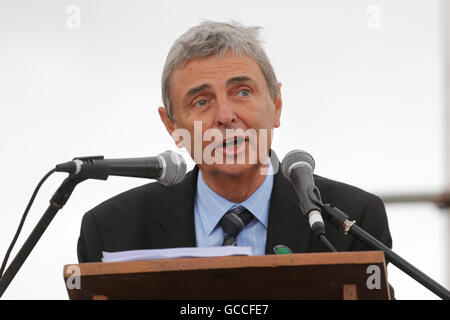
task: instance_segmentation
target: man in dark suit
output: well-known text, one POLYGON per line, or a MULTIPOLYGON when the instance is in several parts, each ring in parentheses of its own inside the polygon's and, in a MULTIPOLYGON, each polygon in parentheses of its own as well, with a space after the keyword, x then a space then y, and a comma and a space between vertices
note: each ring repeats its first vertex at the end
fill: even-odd
MULTIPOLYGON (((79 262, 101 261, 103 251, 113 252, 125 250, 182 247, 220 246, 228 235, 222 222, 226 215, 239 224, 240 231, 233 240, 237 245, 250 246, 255 254, 272 254, 274 245, 285 245, 295 253, 327 251, 326 247, 314 237, 310 230, 307 219, 301 212, 297 195, 290 182, 277 170, 278 160, 269 161, 273 129, 279 127, 282 107, 281 84, 277 82, 274 71, 257 37, 258 28, 248 28, 236 23, 205 22, 190 29, 175 42, 168 55, 162 77, 162 90, 164 106, 158 110, 163 123, 178 145, 186 148, 197 165, 179 184, 171 186, 152 183, 128 191, 108 200, 87 213, 83 218, 78 246, 79 262), (237 207, 250 214, 246 223, 239 212, 234 212, 237 207), (205 133, 199 144, 195 139, 197 129, 205 133)), ((360 226, 391 248, 392 244, 384 205, 378 197, 352 186, 316 176, 315 181, 325 203, 331 203, 350 215, 360 226)), ((333 227, 327 227, 327 237, 338 251, 371 250, 367 246, 333 227)))
MULTIPOLYGON (((194 215, 194 205, 197 179, 199 171, 197 166, 193 171, 189 172, 181 183, 167 187, 157 183, 151 183, 128 191, 108 200, 85 214, 78 243, 78 258, 81 263, 101 261, 103 251, 112 252, 139 249, 182 247, 196 247, 194 215)), ((270 202, 267 239, 260 239, 265 243, 265 254, 273 254, 273 247, 280 244, 289 247, 294 253, 317 252, 328 252, 327 248, 311 232, 306 216, 301 213, 298 203, 298 197, 290 182, 279 171, 275 176, 270 202)), ((393 247, 384 206, 380 198, 355 187, 321 177, 315 176, 315 182, 321 193, 324 203, 331 203, 350 215, 351 220, 356 220, 358 225, 389 247, 393 247)), ((326 231, 327 237, 338 251, 363 251, 372 249, 350 236, 343 235, 342 231, 327 225, 326 231)))

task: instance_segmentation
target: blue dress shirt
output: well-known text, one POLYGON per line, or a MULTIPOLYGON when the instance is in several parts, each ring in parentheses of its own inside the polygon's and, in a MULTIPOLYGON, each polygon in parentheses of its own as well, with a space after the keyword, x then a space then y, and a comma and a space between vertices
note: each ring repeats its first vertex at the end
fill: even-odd
POLYGON ((197 247, 206 247, 221 246, 224 238, 224 234, 219 222, 223 215, 232 207, 239 204, 248 209, 255 217, 239 234, 237 238, 237 246, 251 246, 253 255, 265 255, 265 250, 270 199, 273 185, 273 169, 270 162, 269 172, 263 182, 259 187, 251 196, 241 203, 233 203, 222 197, 213 191, 205 182, 200 171, 199 172, 197 182, 197 189, 194 206, 195 226, 197 247))

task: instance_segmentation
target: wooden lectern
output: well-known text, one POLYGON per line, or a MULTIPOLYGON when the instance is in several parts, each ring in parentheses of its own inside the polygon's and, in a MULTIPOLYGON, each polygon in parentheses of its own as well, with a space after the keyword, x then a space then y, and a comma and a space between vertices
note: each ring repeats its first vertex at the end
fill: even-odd
POLYGON ((249 300, 258 299, 389 299, 389 289, 386 274, 386 266, 383 252, 379 251, 362 252, 316 253, 255 256, 234 256, 210 258, 185 258, 108 263, 89 263, 64 266, 64 277, 70 299, 183 299, 187 300, 200 299, 226 299, 230 300, 243 299, 249 300), (79 288, 67 286, 76 275, 74 269, 79 272, 79 288))

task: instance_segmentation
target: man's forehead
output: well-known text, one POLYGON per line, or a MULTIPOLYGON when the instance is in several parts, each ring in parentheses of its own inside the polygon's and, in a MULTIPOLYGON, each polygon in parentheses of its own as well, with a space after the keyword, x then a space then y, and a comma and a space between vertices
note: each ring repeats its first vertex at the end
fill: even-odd
POLYGON ((171 82, 172 88, 183 87, 183 96, 189 89, 208 84, 213 86, 215 82, 220 81, 222 85, 229 85, 236 82, 253 81, 257 81, 265 79, 261 69, 256 61, 252 58, 246 55, 227 54, 223 56, 217 55, 194 59, 189 61, 182 67, 173 71, 171 82))

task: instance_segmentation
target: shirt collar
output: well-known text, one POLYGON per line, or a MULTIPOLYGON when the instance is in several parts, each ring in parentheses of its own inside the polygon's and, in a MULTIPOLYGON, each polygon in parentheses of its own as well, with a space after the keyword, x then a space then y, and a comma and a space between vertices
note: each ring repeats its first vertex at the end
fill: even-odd
POLYGON ((211 234, 211 233, 217 225, 224 214, 232 207, 236 205, 242 205, 246 208, 267 228, 268 220, 268 211, 273 184, 273 168, 271 163, 269 160, 269 171, 263 182, 251 196, 241 203, 234 203, 224 198, 216 193, 207 185, 202 176, 201 170, 199 170, 197 182, 197 198, 198 204, 205 210, 200 210, 199 214, 204 230, 207 234, 211 234))

